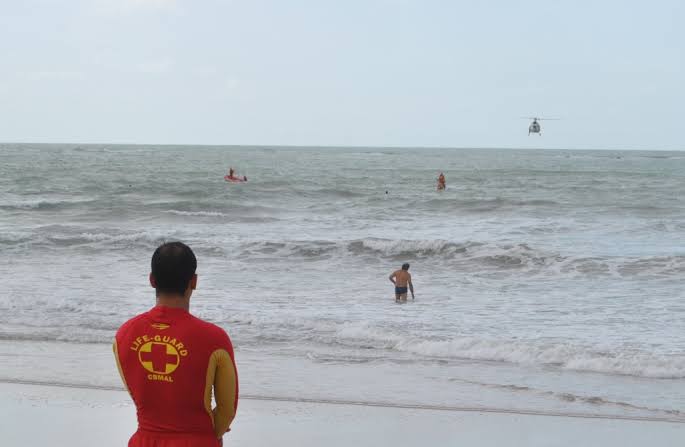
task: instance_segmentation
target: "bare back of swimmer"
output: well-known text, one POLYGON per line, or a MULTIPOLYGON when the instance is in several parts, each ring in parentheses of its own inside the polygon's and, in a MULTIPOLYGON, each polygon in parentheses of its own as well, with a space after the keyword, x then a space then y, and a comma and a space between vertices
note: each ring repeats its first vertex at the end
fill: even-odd
POLYGON ((389 276, 389 280, 395 285, 395 296, 396 302, 407 302, 407 290, 411 291, 412 299, 413 301, 415 299, 413 285, 411 278, 411 276, 408 271, 410 266, 408 263, 403 264, 401 269, 394 272, 389 276))

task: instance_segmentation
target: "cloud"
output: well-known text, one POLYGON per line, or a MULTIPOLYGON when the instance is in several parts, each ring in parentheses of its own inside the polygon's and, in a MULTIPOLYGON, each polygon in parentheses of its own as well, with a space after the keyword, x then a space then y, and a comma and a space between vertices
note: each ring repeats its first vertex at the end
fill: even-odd
POLYGON ((153 11, 176 11, 179 7, 179 0, 97 0, 95 8, 97 12, 104 14, 129 14, 138 12, 153 11))
POLYGON ((145 62, 141 63, 136 66, 136 71, 140 73, 147 74, 164 74, 170 72, 173 67, 173 62, 170 60, 150 60, 145 62))
POLYGON ((204 66, 193 66, 190 70, 194 75, 202 77, 211 77, 215 76, 221 72, 217 68, 213 66, 206 65, 204 66))
POLYGON ((128 3, 131 7, 138 8, 164 9, 175 8, 178 6, 178 0, 120 0, 118 1, 125 4, 128 3))
POLYGON ((80 71, 71 71, 49 70, 43 71, 33 71, 24 73, 25 78, 32 81, 44 81, 48 80, 69 81, 77 81, 84 80, 86 77, 85 73, 80 71))
POLYGON ((230 91, 234 90, 238 87, 239 83, 237 79, 230 79, 230 78, 225 80, 224 86, 225 90, 230 91))
POLYGON ((206 85, 211 86, 212 95, 216 98, 223 100, 228 100, 232 98, 236 98, 241 92, 239 79, 229 77, 219 76, 206 85))

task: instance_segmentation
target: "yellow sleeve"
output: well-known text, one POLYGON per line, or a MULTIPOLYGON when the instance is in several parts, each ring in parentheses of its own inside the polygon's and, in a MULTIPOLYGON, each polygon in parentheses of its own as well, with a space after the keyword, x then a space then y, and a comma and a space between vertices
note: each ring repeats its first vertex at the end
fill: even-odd
POLYGON ((118 353, 118 348, 116 338, 113 343, 113 351, 115 359, 120 376, 125 388, 128 390, 130 395, 130 391, 128 388, 125 376, 122 369, 118 353))
POLYGON ((218 439, 229 430, 230 425, 234 418, 235 414, 237 395, 237 376, 234 364, 228 352, 223 349, 218 349, 211 354, 207 375, 207 380, 205 392, 205 405, 208 411, 210 411, 211 405, 211 390, 213 386, 216 407, 211 412, 213 419, 215 433, 218 439))

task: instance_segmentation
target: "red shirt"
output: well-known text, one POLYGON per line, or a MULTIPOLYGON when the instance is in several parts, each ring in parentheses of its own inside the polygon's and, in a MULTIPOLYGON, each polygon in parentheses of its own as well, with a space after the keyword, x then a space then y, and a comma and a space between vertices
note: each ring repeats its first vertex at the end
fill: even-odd
POLYGON ((194 317, 185 309, 157 306, 149 311, 135 317, 123 324, 116 334, 114 351, 121 376, 137 408, 138 429, 128 446, 148 444, 136 438, 183 439, 206 439, 205 446, 218 445, 220 437, 228 430, 236 412, 238 400, 238 382, 233 349, 230 339, 224 330, 217 326, 194 317), (217 407, 211 409, 213 391, 217 407))

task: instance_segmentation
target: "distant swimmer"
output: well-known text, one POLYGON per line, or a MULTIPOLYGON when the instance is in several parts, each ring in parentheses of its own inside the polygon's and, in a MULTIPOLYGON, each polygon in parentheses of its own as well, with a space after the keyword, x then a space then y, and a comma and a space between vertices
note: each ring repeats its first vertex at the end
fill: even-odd
POLYGON ((446 182, 444 174, 441 172, 438 177, 437 190, 445 190, 446 188, 446 182))
POLYGON ((395 285, 395 294, 396 302, 407 302, 407 288, 411 293, 413 301, 415 299, 413 286, 410 273, 408 272, 410 265, 409 263, 404 263, 401 268, 401 269, 394 272, 389 276, 389 280, 395 285))
POLYGON ((224 178, 225 180, 235 182, 247 182, 247 178, 245 175, 241 176, 236 176, 235 171, 232 167, 230 168, 229 169, 228 173, 224 178))

